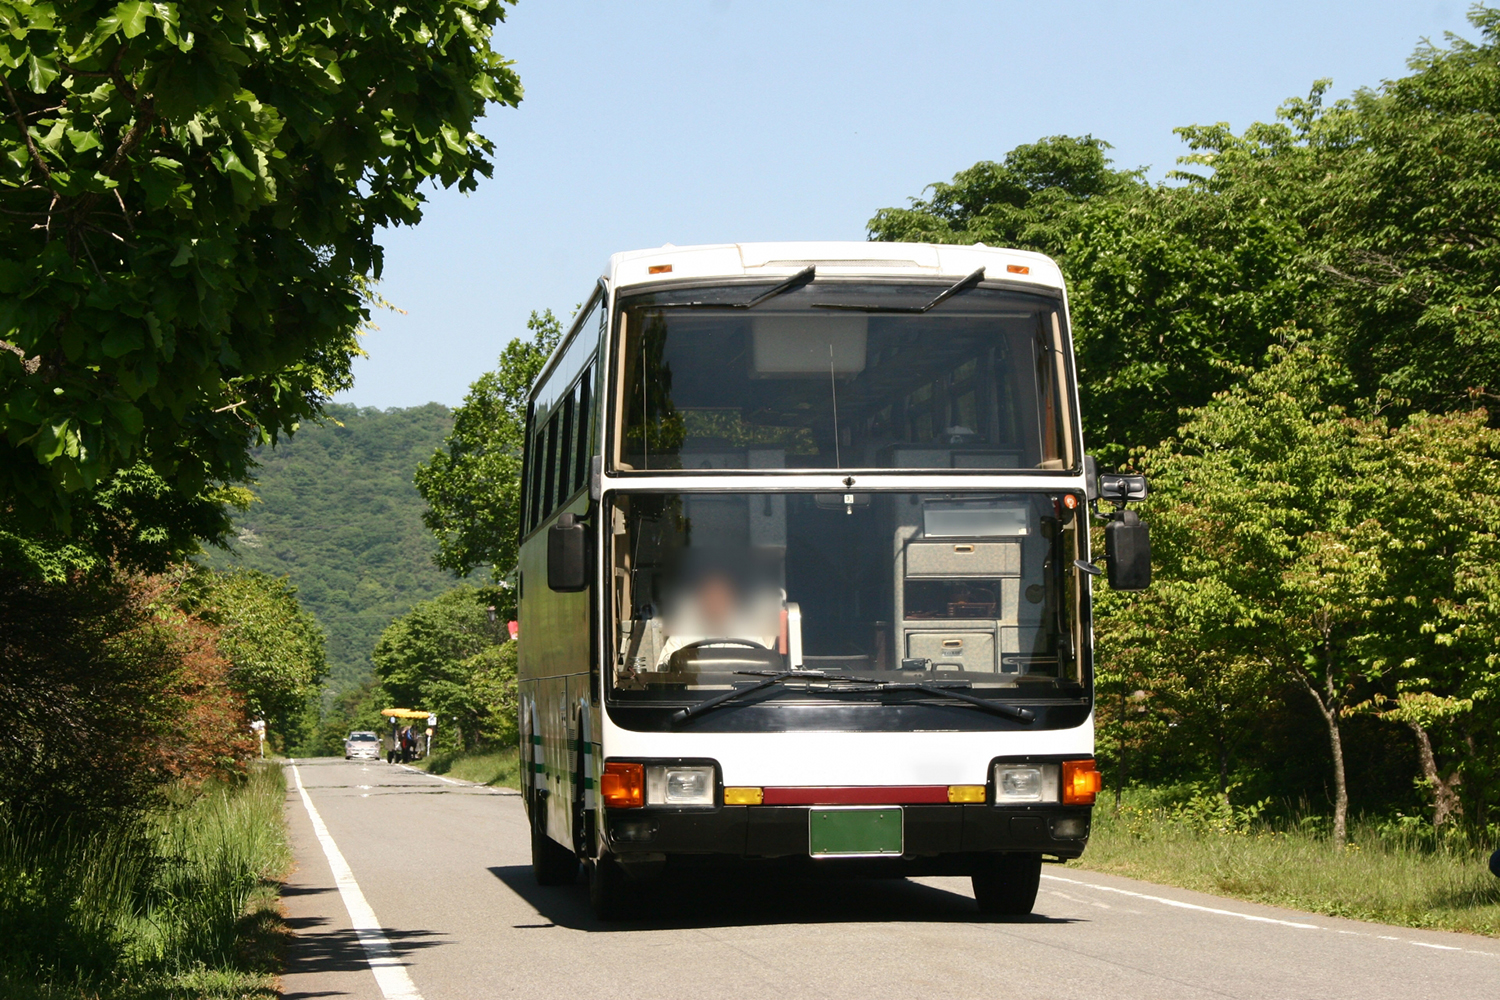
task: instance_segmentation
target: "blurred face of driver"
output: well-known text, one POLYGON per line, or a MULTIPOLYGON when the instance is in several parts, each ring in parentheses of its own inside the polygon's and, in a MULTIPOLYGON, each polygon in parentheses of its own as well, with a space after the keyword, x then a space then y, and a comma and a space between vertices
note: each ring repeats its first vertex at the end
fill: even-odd
POLYGON ((698 594, 699 613, 703 616, 705 623, 716 628, 725 625, 735 610, 737 595, 733 584, 725 574, 714 573, 705 577, 699 585, 698 594))

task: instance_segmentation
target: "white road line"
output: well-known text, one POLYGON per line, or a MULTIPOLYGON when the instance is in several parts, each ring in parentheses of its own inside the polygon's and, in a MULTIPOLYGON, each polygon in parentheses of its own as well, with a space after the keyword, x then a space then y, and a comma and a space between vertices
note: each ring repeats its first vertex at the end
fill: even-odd
MULTIPOLYGON (((1283 920, 1193 904, 1182 901, 1046 874, 1041 878, 1138 898, 1180 908, 1234 917, 1250 921, 1268 923, 1302 929, 1331 930, 1325 926, 1283 920)), ((1456 951, 1493 958, 1500 957, 1498 953, 1420 941, 1387 935, 1380 935, 1345 929, 1334 929, 1337 933, 1408 944, 1437 950, 1456 951)), ((1068 897, 1052 890, 1054 895, 1068 897)))
POLYGON ((432 773, 406 764, 398 764, 397 766, 412 773, 439 780, 452 785, 472 788, 492 794, 507 795, 520 795, 515 790, 504 788, 497 788, 476 782, 450 778, 432 773))
POLYGON ((365 899, 347 863, 325 825, 302 781, 298 767, 292 762, 291 768, 295 783, 314 830, 331 868, 341 896, 363 949, 368 964, 386 1000, 423 1000, 403 964, 395 954, 372 908, 365 899))
POLYGON ((1111 892, 1155 902, 1174 907, 1234 917, 1249 921, 1266 923, 1302 929, 1322 929, 1317 925, 1290 921, 1193 904, 1182 901, 1156 896, 1045 874, 1044 879, 1088 887, 1100 891, 1111 892))

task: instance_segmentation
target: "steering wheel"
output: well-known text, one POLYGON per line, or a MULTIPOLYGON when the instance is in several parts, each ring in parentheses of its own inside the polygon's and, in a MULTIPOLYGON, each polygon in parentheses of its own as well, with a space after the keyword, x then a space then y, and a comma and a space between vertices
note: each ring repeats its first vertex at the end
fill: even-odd
POLYGON ((678 647, 678 651, 708 646, 731 645, 769 651, 770 647, 765 646, 757 642, 749 640, 728 638, 708 638, 691 642, 678 647))

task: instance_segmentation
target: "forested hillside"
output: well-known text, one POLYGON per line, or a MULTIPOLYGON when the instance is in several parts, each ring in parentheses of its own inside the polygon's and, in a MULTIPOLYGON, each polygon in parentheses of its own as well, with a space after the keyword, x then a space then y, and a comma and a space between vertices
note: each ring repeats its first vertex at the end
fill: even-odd
POLYGON ((335 405, 328 408, 330 420, 320 425, 307 425, 277 447, 257 452, 256 503, 235 518, 236 536, 231 552, 213 551, 207 560, 218 569, 237 564, 290 578, 302 601, 327 632, 328 683, 335 690, 353 686, 372 675, 370 655, 384 626, 418 602, 451 589, 455 578, 432 563, 436 543, 421 521, 423 503, 411 481, 418 462, 429 457, 453 425, 449 409, 434 403, 419 407, 384 410, 335 405))

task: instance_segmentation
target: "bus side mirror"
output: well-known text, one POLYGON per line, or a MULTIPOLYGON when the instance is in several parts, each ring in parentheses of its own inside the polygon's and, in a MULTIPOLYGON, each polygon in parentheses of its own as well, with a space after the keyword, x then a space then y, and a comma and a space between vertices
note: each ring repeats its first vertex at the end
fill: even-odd
POLYGON ((1125 510, 1116 514, 1105 527, 1105 541, 1108 583, 1111 589, 1126 591, 1142 591, 1148 589, 1151 578, 1150 543, 1148 527, 1135 511, 1125 510))
POLYGON ((1142 475, 1124 475, 1103 473, 1098 475, 1098 494, 1101 499, 1119 505, 1144 501, 1149 492, 1146 478, 1142 475))
POLYGON ((579 592, 588 588, 587 532, 585 526, 578 522, 576 515, 563 513, 548 530, 547 543, 547 567, 548 585, 551 590, 559 592, 579 592))

